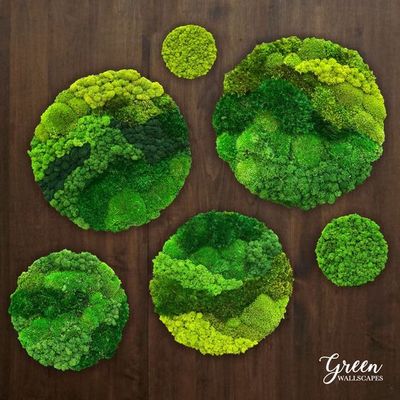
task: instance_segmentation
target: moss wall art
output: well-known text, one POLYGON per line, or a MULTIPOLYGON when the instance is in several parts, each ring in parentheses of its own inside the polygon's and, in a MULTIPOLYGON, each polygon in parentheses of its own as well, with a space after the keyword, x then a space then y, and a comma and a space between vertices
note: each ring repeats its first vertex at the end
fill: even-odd
POLYGON ((109 71, 79 79, 67 89, 62 91, 42 115, 40 124, 36 127, 29 154, 31 158, 34 177, 40 186, 47 201, 63 215, 67 217, 81 228, 105 231, 121 231, 133 226, 140 226, 159 216, 161 211, 173 201, 182 187, 190 170, 191 158, 186 123, 173 99, 165 93, 161 85, 142 77, 134 69, 109 71))
POLYGON ((165 243, 162 250, 153 261, 153 277, 150 283, 150 289, 156 313, 160 315, 160 319, 178 342, 206 354, 215 355, 243 353, 274 331, 284 317, 286 308, 292 291, 292 268, 275 233, 258 220, 233 212, 210 212, 196 215, 179 228, 175 234, 165 243))
POLYGON ((13 325, 17 332, 20 343, 30 356, 45 366, 51 366, 57 369, 78 371, 96 364, 99 360, 111 358, 114 354, 121 339, 123 329, 128 319, 129 309, 127 298, 120 281, 112 269, 93 255, 85 252, 79 253, 63 250, 38 259, 18 279, 17 289, 11 296, 9 311, 13 325))
POLYGON ((163 42, 161 53, 164 61, 168 69, 176 76, 187 79, 193 79, 207 74, 215 62, 217 55, 217 49, 213 35, 204 28, 197 25, 183 25, 175 28, 167 35, 163 42))
POLYGON ((317 243, 316 252, 318 264, 324 275, 337 286, 359 286, 372 281, 382 272, 385 267, 388 255, 388 246, 379 226, 374 221, 356 214, 351 214, 334 219, 326 225, 317 243))
POLYGON ((217 149, 219 156, 229 164, 239 182, 259 197, 291 207, 297 207, 307 210, 324 203, 332 203, 341 195, 352 190, 370 175, 373 162, 381 156, 386 112, 383 99, 374 75, 357 51, 348 49, 327 40, 312 38, 300 39, 294 36, 267 43, 260 44, 231 71, 225 75, 222 98, 218 101, 213 117, 213 124, 217 134, 217 149))

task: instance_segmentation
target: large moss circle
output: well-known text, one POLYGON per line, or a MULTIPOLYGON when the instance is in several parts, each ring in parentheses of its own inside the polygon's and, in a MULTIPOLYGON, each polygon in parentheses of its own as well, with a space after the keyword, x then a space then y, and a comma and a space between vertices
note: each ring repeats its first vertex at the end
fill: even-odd
POLYGON ((241 353, 254 346, 273 331, 278 326, 284 315, 292 290, 292 269, 276 234, 256 219, 232 212, 212 212, 196 215, 179 228, 175 234, 165 243, 162 250, 153 261, 153 277, 150 284, 151 294, 156 311, 177 342, 206 354, 216 355, 241 353))
POLYGON ((223 95, 218 102, 213 117, 213 124, 217 133, 217 149, 219 156, 229 164, 239 182, 261 198, 288 206, 307 210, 324 203, 332 203, 341 195, 352 190, 370 175, 373 162, 381 156, 384 137, 384 121, 386 114, 383 98, 376 83, 374 75, 357 51, 344 48, 339 45, 323 39, 290 37, 259 45, 231 71, 225 75, 223 95))
POLYGON ((123 329, 128 319, 129 309, 126 295, 117 276, 112 269, 92 254, 86 252, 78 253, 64 250, 59 252, 52 253, 35 261, 28 270, 20 275, 16 291, 12 294, 9 309, 13 325, 17 332, 20 343, 30 356, 45 366, 51 366, 60 370, 73 370, 78 371, 93 365, 102 359, 111 358, 115 352, 121 339, 123 329))
POLYGON ((189 172, 191 161, 187 127, 183 117, 173 99, 166 94, 159 83, 149 81, 134 70, 108 71, 79 79, 67 89, 61 92, 41 116, 41 122, 36 128, 29 153, 35 178, 51 205, 81 228, 108 231, 119 231, 134 226, 140 226, 159 216, 160 212, 172 202, 182 187, 189 172))
POLYGON ((377 224, 368 218, 362 217, 357 214, 350 214, 332 220, 323 230, 316 247, 316 252, 318 264, 320 268, 326 277, 337 286, 359 286, 374 280, 383 270, 387 261, 388 247, 387 243, 377 224))
POLYGON ((197 25, 184 25, 173 29, 166 37, 163 42, 161 54, 168 69, 175 75, 182 78, 193 79, 206 74, 211 68, 216 60, 217 50, 213 35, 204 28, 197 25))

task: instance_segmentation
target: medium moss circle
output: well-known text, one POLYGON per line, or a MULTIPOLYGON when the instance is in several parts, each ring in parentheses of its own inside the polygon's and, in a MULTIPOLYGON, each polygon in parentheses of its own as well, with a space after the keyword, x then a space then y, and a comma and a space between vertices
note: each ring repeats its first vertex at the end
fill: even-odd
POLYGON ((359 286, 372 281, 383 271, 387 260, 388 246, 379 226, 374 221, 356 214, 349 215, 340 217, 333 220, 325 227, 317 243, 316 250, 318 265, 326 277, 337 286, 359 286))
POLYGON ((161 54, 168 69, 175 75, 182 78, 193 79, 206 74, 211 68, 216 60, 217 50, 213 35, 203 27, 196 25, 184 25, 173 29, 166 37, 163 42, 161 54))
POLYGON ((213 124, 217 134, 217 149, 219 156, 229 164, 239 182, 260 198, 289 206, 308 210, 320 204, 332 203, 343 194, 352 190, 370 175, 373 162, 381 156, 386 112, 383 99, 374 75, 357 51, 348 49, 325 39, 290 37, 259 45, 231 71, 225 75, 222 98, 218 101, 213 117, 213 124))
POLYGON ((260 221, 234 212, 212 212, 196 215, 179 228, 175 234, 165 243, 162 250, 153 261, 153 277, 150 283, 150 290, 156 312, 176 341, 186 346, 194 348, 204 354, 216 355, 244 353, 274 331, 284 317, 287 305, 292 292, 292 268, 276 234, 260 221))
POLYGON ((111 358, 114 354, 121 339, 123 329, 128 319, 129 309, 127 298, 120 281, 112 269, 92 254, 85 252, 79 253, 63 250, 38 259, 18 279, 17 289, 11 296, 9 311, 13 325, 17 332, 20 343, 30 356, 44 366, 51 366, 57 369, 78 371, 96 364, 99 360, 111 358))
POLYGON ((170 205, 181 189, 190 170, 191 160, 187 127, 185 121, 173 99, 165 93, 161 85, 142 77, 136 70, 108 71, 79 79, 67 89, 61 92, 41 116, 41 122, 36 128, 29 153, 31 158, 34 177, 40 186, 46 199, 62 214, 82 228, 106 231, 121 231, 133 226, 140 226, 159 216, 161 210, 170 205))

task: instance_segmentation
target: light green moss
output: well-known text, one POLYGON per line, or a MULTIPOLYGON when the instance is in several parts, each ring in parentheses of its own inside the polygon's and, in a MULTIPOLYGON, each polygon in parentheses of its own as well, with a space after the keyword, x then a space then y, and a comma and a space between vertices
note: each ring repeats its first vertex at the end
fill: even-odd
POLYGON ((188 313, 171 317, 161 315, 160 319, 166 326, 169 331, 174 337, 177 342, 200 351, 203 354, 217 355, 230 354, 237 354, 242 353, 257 344, 257 341, 244 338, 237 338, 222 334, 216 329, 205 319, 201 313, 190 312, 188 313))
POLYGON ((193 79, 206 74, 211 68, 216 60, 217 52, 215 41, 212 34, 202 27, 197 25, 184 25, 173 29, 166 37, 163 43, 161 54, 168 69, 175 75, 182 78, 193 79))

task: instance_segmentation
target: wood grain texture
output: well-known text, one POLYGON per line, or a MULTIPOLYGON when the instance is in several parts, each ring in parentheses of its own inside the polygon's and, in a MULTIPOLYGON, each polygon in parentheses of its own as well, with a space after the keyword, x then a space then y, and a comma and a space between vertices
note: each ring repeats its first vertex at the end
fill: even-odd
POLYGON ((397 131, 400 117, 399 79, 400 51, 400 0, 124 0, 0 0, 0 143, 1 147, 0 252, 0 400, 7 400, 125 400, 138 399, 162 400, 245 399, 376 400, 397 399, 400 391, 399 320, 400 300, 399 280, 400 236, 400 138, 397 131), (223 75, 260 42, 291 35, 323 37, 359 50, 376 74, 387 104, 386 139, 383 158, 375 164, 372 175, 365 184, 341 198, 332 206, 321 206, 307 213, 258 200, 236 181, 228 167, 216 154, 214 133, 210 123, 214 105, 221 93, 223 75), (143 227, 116 234, 81 230, 48 206, 34 181, 26 151, 40 115, 58 92, 80 77, 105 70, 134 67, 150 79, 159 81, 178 103, 189 124, 193 162, 191 173, 181 194, 159 219, 143 227), (147 287, 151 276, 151 261, 167 238, 190 216, 210 209, 238 211, 261 219, 279 235, 295 269, 295 287, 286 318, 273 335, 242 356, 206 357, 175 343, 153 311, 147 287), (128 295, 132 313, 116 357, 79 373, 63 373, 43 367, 27 356, 19 344, 7 314, 10 293, 15 289, 17 277, 34 259, 63 248, 90 251, 112 266, 121 279, 128 295), (384 273, 373 284, 353 289, 335 287, 326 280, 316 266, 314 247, 321 230, 331 218, 352 212, 372 218, 380 224, 390 247, 390 260, 384 273), (193 81, 180 80, 167 71, 160 56, 161 43, 166 33, 178 24, 201 24, 215 34, 219 52, 215 66, 207 76, 193 81), (338 351, 346 360, 367 359, 383 365, 383 383, 336 383, 328 386, 322 385, 323 370, 317 358, 338 351))

